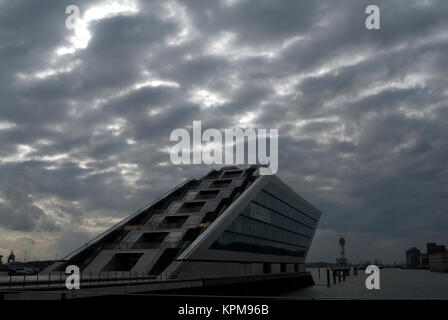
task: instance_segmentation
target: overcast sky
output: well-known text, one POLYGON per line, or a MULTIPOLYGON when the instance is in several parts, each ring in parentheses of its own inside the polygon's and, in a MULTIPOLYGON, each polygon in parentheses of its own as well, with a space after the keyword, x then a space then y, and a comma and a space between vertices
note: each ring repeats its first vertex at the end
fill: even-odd
POLYGON ((279 128, 279 176, 301 195, 322 210, 323 214, 309 255, 308 261, 333 261, 338 254, 337 234, 347 235, 347 255, 354 262, 377 257, 385 262, 404 261, 404 251, 413 245, 423 249, 427 241, 448 244, 447 180, 448 146, 448 2, 444 0, 350 1, 266 1, 262 0, 192 1, 44 1, 0 0, 0 254, 7 255, 12 248, 22 261, 26 251, 30 258, 51 258, 63 256, 188 177, 200 177, 211 168, 204 165, 172 166, 169 155, 169 136, 172 129, 190 127, 193 120, 201 120, 204 128, 279 128), (377 4, 381 11, 381 30, 366 30, 364 23, 367 4, 377 4), (81 18, 75 31, 65 28, 66 7, 71 4, 79 6, 81 18))

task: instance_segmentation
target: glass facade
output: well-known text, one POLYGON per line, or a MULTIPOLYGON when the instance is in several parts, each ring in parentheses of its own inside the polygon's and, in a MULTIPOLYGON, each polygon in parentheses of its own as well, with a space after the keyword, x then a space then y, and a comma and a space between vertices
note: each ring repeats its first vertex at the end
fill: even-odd
POLYGON ((310 217, 312 220, 317 221, 321 213, 313 207, 304 200, 300 198, 297 194, 292 194, 291 191, 285 189, 285 190, 279 188, 273 184, 268 184, 264 187, 264 191, 268 193, 282 201, 286 203, 297 211, 305 215, 310 217))
POLYGON ((304 202, 302 203, 285 191, 271 185, 268 185, 257 194, 249 204, 213 244, 210 248, 215 249, 291 256, 302 257, 304 256, 310 244, 317 223, 318 213, 310 206, 304 202))
POLYGON ((279 213, 308 227, 314 229, 317 225, 317 219, 299 210, 287 203, 281 200, 270 193, 263 190, 257 194, 254 199, 253 202, 257 203, 275 212, 279 213))

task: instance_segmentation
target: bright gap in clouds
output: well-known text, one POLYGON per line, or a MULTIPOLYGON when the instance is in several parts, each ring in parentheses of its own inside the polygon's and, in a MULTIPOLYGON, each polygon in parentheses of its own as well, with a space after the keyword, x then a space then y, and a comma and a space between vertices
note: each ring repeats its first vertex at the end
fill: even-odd
POLYGON ((254 125, 253 121, 258 117, 258 113, 256 112, 250 111, 246 113, 238 120, 238 124, 241 126, 248 127, 254 127, 254 125))
POLYGON ((80 60, 75 60, 75 61, 67 63, 65 66, 56 68, 51 68, 39 71, 32 74, 27 74, 20 72, 15 75, 21 80, 42 80, 59 74, 72 72, 79 64, 80 66, 80 60))
POLYGON ((10 129, 17 126, 15 125, 17 124, 7 121, 0 121, 0 130, 3 130, 10 129))
POLYGON ((222 97, 219 93, 204 89, 198 89, 193 91, 189 100, 194 103, 198 103, 203 108, 211 108, 219 106, 224 104, 228 102, 227 100, 222 97))
POLYGON ((71 46, 61 47, 55 51, 59 55, 70 54, 76 52, 78 49, 86 49, 91 38, 89 27, 91 22, 100 20, 112 16, 124 14, 133 14, 138 12, 138 6, 136 1, 132 0, 122 0, 120 1, 105 1, 88 9, 83 13, 83 8, 80 6, 80 17, 74 30, 67 30, 68 32, 72 32, 73 34, 70 38, 71 46))
POLYGON ((234 60, 243 59, 251 57, 258 57, 275 58, 278 54, 282 48, 277 48, 273 46, 269 48, 255 48, 248 46, 244 46, 237 43, 237 35, 234 33, 225 31, 214 37, 208 42, 205 52, 206 54, 211 55, 225 56, 228 60, 234 60))
POLYGON ((182 44, 192 39, 197 33, 191 20, 187 13, 186 7, 184 7, 175 2, 171 1, 167 1, 164 6, 165 10, 164 18, 174 20, 178 24, 180 29, 179 33, 172 37, 166 39, 166 44, 170 46, 177 46, 182 44))

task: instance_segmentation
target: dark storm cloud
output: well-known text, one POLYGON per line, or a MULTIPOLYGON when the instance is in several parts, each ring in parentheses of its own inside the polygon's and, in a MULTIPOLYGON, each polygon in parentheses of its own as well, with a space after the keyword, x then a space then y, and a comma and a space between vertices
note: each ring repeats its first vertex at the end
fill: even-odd
POLYGON ((58 226, 51 221, 40 208, 34 205, 31 198, 21 190, 13 186, 7 185, 1 185, 1 194, 3 199, 7 199, 0 204, 0 224, 12 230, 21 231, 29 231, 37 228, 43 231, 52 232, 58 230, 58 226))
MULTIPOLYGON (((168 153, 170 131, 190 125, 193 120, 202 120, 203 128, 230 128, 241 126, 279 129, 279 176, 324 212, 309 259, 333 259, 336 234, 345 232, 352 241, 351 251, 360 258, 382 257, 391 260, 412 245, 422 246, 427 241, 444 242, 448 222, 446 212, 448 94, 446 77, 448 36, 447 25, 448 4, 444 1, 376 1, 381 10, 381 30, 369 31, 364 27, 366 1, 146 1, 136 2, 137 11, 110 14, 90 21, 88 27, 91 38, 86 47, 61 56, 55 52, 62 47, 70 47, 73 32, 64 28, 67 4, 78 4, 82 14, 103 2, 25 1, 0 1, 0 178, 0 224, 7 232, 22 232, 30 239, 37 234, 56 235, 56 241, 47 245, 63 255, 118 219, 124 217, 190 176, 200 176, 210 169, 203 166, 171 166, 168 153), (370 249, 363 246, 363 242, 370 242, 370 249)), ((126 7, 133 2, 120 1, 126 7)))
POLYGON ((222 1, 212 1, 205 3, 201 1, 188 1, 181 1, 189 8, 189 12, 194 20, 197 28, 212 33, 218 33, 222 31, 228 31, 237 33, 240 42, 245 44, 260 45, 260 43, 269 45, 281 43, 284 39, 308 30, 313 25, 317 9, 317 2, 307 1, 283 1, 277 2, 261 0, 255 4, 250 1, 237 1, 233 4, 229 5, 222 1))

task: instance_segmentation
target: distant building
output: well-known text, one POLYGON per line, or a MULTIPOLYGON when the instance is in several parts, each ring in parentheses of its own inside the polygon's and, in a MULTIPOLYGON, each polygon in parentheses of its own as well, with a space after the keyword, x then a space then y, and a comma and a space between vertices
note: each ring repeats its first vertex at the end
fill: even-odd
POLYGON ((421 264, 421 255, 420 250, 415 247, 413 247, 406 251, 406 261, 407 267, 419 267, 421 264))
POLYGON ((421 254, 421 263, 422 267, 427 269, 428 267, 429 269, 429 260, 427 252, 426 254, 421 254))
POLYGON ((427 250, 429 267, 430 271, 441 272, 448 272, 448 251, 447 251, 445 246, 443 245, 437 245, 434 243, 428 243, 427 246, 427 250))
POLYGON ((436 253, 444 252, 446 251, 446 247, 443 245, 438 245, 435 243, 427 243, 427 253, 428 255, 436 253))
POLYGON ((15 263, 15 256, 13 252, 13 250, 11 250, 11 252, 8 258, 7 263, 9 264, 13 263, 11 264, 15 263))

